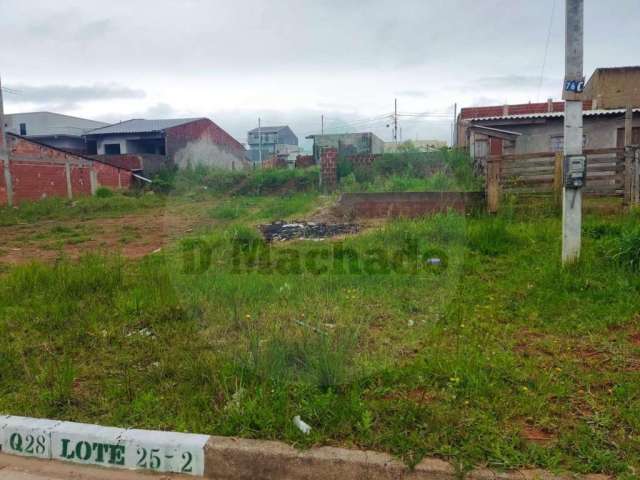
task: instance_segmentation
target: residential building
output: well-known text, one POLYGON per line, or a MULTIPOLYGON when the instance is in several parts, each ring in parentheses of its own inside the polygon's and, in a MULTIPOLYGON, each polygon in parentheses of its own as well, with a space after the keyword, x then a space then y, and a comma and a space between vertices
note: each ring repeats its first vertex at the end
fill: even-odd
POLYGON ((85 134, 88 152, 98 158, 105 158, 112 162, 130 162, 133 157, 139 159, 141 168, 146 176, 152 175, 162 168, 176 166, 183 168, 199 165, 214 166, 229 169, 240 169, 246 167, 245 152, 244 146, 212 121, 206 118, 184 118, 159 120, 133 119, 93 130, 85 134))
MULTIPOLYGON (((468 148, 476 164, 482 168, 489 154, 521 154, 549 152, 562 152, 564 144, 564 102, 549 99, 548 102, 463 108, 458 116, 456 125, 458 146, 468 148), (491 139, 501 140, 492 143, 491 139)), ((640 144, 640 67, 624 67, 618 68, 597 69, 587 83, 583 96, 584 119, 583 124, 583 144, 585 149, 590 150, 622 147, 624 143, 624 119, 626 106, 635 107, 632 124, 633 142, 640 144)))
POLYGON ((248 142, 249 148, 248 155, 249 159, 253 164, 257 164, 275 156, 287 155, 295 157, 300 151, 298 144, 298 138, 294 133, 289 126, 263 126, 265 127, 254 128, 248 132, 248 142))
POLYGON ((329 134, 311 135, 305 138, 313 140, 313 153, 315 164, 319 163, 322 149, 329 148, 336 148, 338 156, 362 155, 373 154, 382 154, 385 150, 385 142, 371 132, 363 132, 361 133, 329 134))
POLYGON ((109 125, 106 123, 77 117, 51 112, 30 112, 24 113, 5 114, 4 120, 6 132, 34 140, 49 146, 77 153, 86 152, 84 136, 88 131, 109 125))
POLYGON ((640 107, 640 66, 633 66, 629 67, 603 68, 597 68, 585 86, 584 97, 592 100, 594 109, 607 109, 624 108, 628 106, 635 107, 640 107))

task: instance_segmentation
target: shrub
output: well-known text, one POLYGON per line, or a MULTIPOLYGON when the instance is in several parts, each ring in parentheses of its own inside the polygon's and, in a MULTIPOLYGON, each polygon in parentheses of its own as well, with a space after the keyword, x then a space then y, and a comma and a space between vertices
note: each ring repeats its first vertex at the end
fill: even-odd
POLYGON ((114 192, 108 188, 106 187, 100 187, 95 191, 95 196, 99 198, 108 198, 114 196, 114 192))

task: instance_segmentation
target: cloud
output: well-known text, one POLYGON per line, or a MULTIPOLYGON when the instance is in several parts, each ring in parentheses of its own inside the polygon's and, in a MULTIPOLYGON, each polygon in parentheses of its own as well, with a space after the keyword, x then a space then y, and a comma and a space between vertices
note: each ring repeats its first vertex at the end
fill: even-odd
POLYGON ((143 90, 130 88, 116 84, 98 84, 87 86, 49 85, 36 86, 25 84, 15 84, 7 87, 16 93, 12 99, 13 103, 31 103, 41 105, 58 105, 58 110, 61 107, 66 110, 74 108, 80 103, 104 100, 125 99, 140 99, 146 96, 143 90))

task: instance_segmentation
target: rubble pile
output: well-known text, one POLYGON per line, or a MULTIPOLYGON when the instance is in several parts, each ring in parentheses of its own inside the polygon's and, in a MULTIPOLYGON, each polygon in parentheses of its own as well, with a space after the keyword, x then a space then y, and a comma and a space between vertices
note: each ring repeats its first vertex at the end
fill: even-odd
POLYGON ((332 237, 337 235, 346 234, 353 234, 359 232, 359 225, 351 223, 337 224, 317 223, 313 222, 297 221, 290 222, 282 221, 278 221, 268 224, 260 225, 260 231, 267 242, 278 241, 283 241, 302 238, 317 239, 332 237))

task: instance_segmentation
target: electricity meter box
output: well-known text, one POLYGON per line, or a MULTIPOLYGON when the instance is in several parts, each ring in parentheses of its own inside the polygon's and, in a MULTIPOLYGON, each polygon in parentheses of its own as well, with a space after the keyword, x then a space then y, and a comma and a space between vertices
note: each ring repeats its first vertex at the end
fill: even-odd
POLYGON ((585 155, 570 155, 565 157, 564 168, 564 184, 566 188, 576 189, 584 187, 586 182, 587 160, 585 155))

